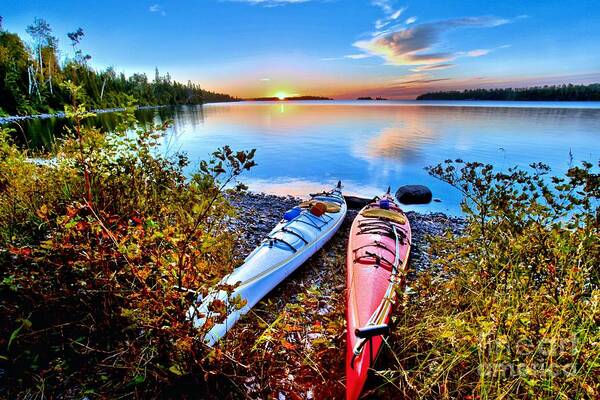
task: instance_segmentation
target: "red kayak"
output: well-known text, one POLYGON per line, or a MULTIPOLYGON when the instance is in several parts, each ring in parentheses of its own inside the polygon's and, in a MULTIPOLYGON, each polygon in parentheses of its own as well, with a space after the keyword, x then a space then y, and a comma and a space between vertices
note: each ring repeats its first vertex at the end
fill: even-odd
POLYGON ((388 332, 388 324, 393 305, 396 299, 397 289, 404 285, 411 243, 411 229, 407 218, 388 191, 382 198, 364 207, 353 222, 350 233, 347 255, 347 343, 346 370, 346 399, 353 400, 358 398, 367 378, 368 370, 373 364, 382 343, 382 336, 388 332))

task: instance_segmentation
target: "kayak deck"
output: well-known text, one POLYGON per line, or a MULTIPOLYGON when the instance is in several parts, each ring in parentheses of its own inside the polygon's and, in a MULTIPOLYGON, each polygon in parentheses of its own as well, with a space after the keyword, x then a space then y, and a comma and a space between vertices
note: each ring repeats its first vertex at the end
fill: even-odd
POLYGON ((396 289, 403 285, 410 250, 411 234, 410 226, 406 217, 400 208, 396 206, 391 196, 385 195, 385 208, 380 207, 380 202, 372 203, 363 208, 352 224, 349 239, 347 255, 347 314, 346 399, 357 399, 367 378, 368 372, 382 344, 382 335, 388 322, 396 295, 396 289), (361 337, 357 336, 357 330, 361 330, 361 337))

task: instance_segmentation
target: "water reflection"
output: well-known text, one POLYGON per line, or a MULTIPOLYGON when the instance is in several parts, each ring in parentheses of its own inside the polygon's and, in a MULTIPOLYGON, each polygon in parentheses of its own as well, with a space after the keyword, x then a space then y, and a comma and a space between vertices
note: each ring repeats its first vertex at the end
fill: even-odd
MULTIPOLYGON (((142 124, 157 123, 169 119, 174 121, 165 140, 165 152, 185 151, 193 162, 207 158, 213 150, 226 144, 236 149, 258 148, 256 159, 258 166, 245 177, 251 188, 272 193, 297 195, 317 190, 340 179, 345 182, 347 191, 364 196, 372 196, 391 186, 412 183, 428 184, 442 202, 431 205, 426 209, 457 212, 460 196, 444 184, 428 176, 423 167, 451 158, 488 162, 503 167, 540 161, 550 164, 559 173, 569 166, 569 150, 576 161, 596 161, 600 153, 600 108, 553 108, 529 102, 532 108, 499 107, 486 107, 467 105, 456 106, 407 103, 329 102, 239 103, 140 110, 135 113, 142 124)), ((51 146, 54 134, 64 128, 64 120, 27 121, 22 130, 31 137, 30 146, 51 146)), ((85 123, 98 125, 107 130, 114 129, 119 119, 118 114, 103 114, 85 123)))
POLYGON ((357 154, 365 156, 370 160, 382 158, 408 162, 419 159, 420 155, 420 149, 424 146, 435 142, 440 132, 434 130, 428 123, 428 119, 423 117, 422 113, 415 110, 416 112, 406 113, 397 116, 397 121, 394 125, 384 128, 376 135, 369 139, 364 147, 364 152, 359 151, 363 148, 363 143, 360 142, 356 143, 358 148, 357 154))
MULTIPOLYGON (((65 135, 68 129, 73 127, 71 123, 63 118, 50 118, 48 119, 36 119, 14 122, 9 125, 16 131, 15 140, 20 144, 29 148, 42 151, 47 150, 51 150, 55 140, 65 135)), ((160 123, 164 121, 171 120, 185 121, 186 120, 203 122, 202 107, 162 107, 158 108, 136 110, 135 115, 141 127, 147 127, 153 123, 160 123)), ((123 116, 121 112, 99 113, 94 117, 83 120, 83 126, 94 126, 108 132, 115 130, 118 124, 122 122, 123 116)), ((178 127, 174 127, 173 133, 176 133, 178 127)))

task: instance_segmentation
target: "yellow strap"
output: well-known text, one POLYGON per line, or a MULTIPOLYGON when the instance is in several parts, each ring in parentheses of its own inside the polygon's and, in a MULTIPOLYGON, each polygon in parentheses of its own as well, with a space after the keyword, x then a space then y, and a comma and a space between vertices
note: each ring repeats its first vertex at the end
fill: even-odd
POLYGON ((402 214, 389 210, 382 209, 378 208, 369 208, 371 209, 364 210, 361 214, 362 216, 370 218, 383 218, 402 225, 406 224, 406 217, 402 214))
POLYGON ((301 202, 300 205, 301 208, 310 208, 317 203, 322 203, 326 205, 326 212, 329 213, 335 213, 340 212, 341 208, 338 204, 331 202, 320 201, 314 200, 309 200, 301 202))

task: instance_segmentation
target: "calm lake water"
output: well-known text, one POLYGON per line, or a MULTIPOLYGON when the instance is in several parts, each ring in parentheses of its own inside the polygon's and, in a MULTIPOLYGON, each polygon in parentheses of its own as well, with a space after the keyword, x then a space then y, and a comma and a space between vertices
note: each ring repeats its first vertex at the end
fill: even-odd
MULTIPOLYGON (((451 158, 491 163, 501 168, 541 161, 550 165, 555 173, 563 173, 569 166, 569 151, 573 156, 574 164, 584 160, 596 163, 600 156, 600 103, 424 102, 404 101, 390 102, 325 101, 321 102, 262 102, 224 103, 140 111, 137 116, 144 121, 172 118, 174 122, 165 145, 165 151, 186 151, 191 160, 207 159, 211 151, 228 143, 234 150, 257 148, 257 166, 242 179, 252 190, 278 194, 305 195, 342 180, 347 193, 370 197, 379 194, 389 186, 394 190, 402 184, 426 184, 442 202, 410 207, 417 210, 459 213, 460 195, 447 185, 429 176, 424 168, 451 158)), ((22 127, 38 145, 49 142, 53 132, 59 131, 63 123, 59 120, 32 121, 22 127)), ((111 116, 105 113, 98 120, 106 127, 111 128, 111 116)))

